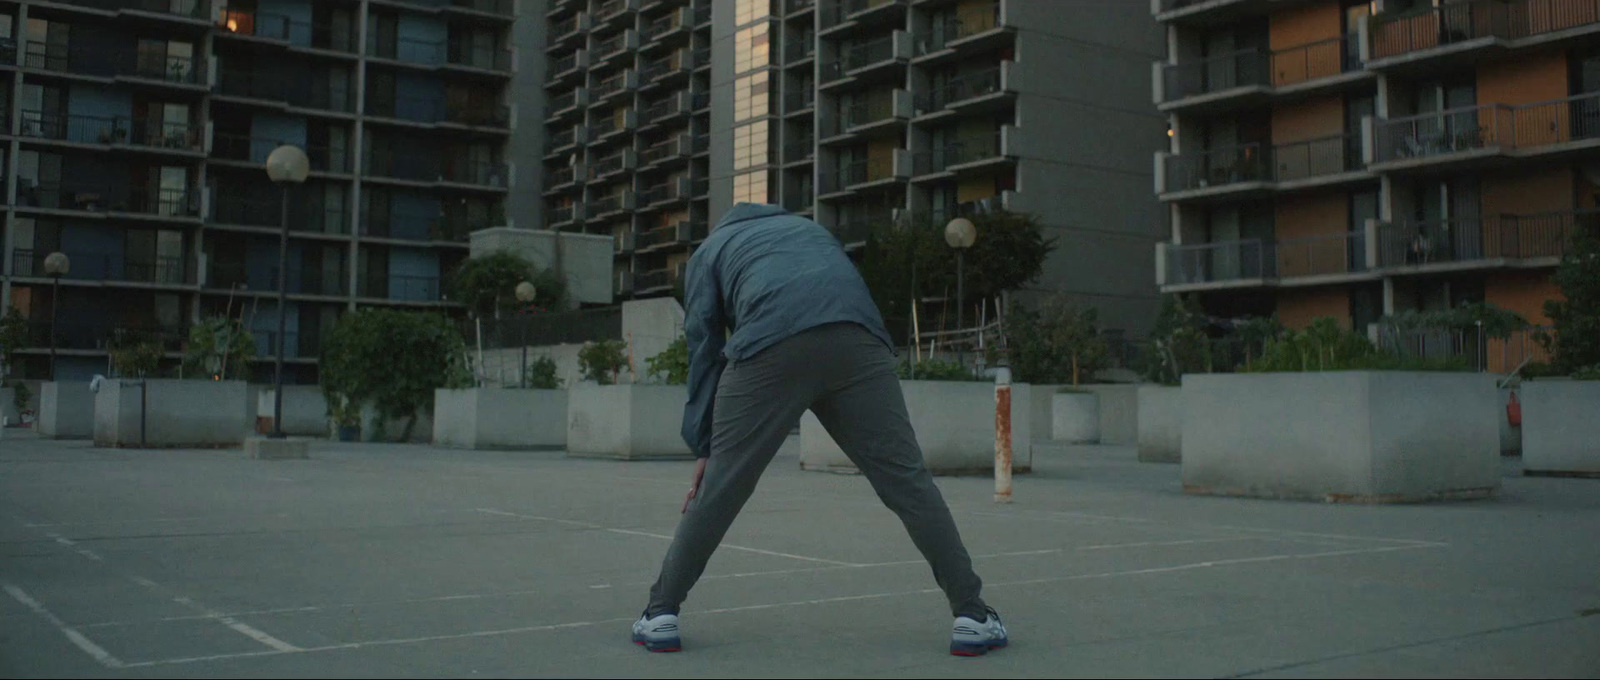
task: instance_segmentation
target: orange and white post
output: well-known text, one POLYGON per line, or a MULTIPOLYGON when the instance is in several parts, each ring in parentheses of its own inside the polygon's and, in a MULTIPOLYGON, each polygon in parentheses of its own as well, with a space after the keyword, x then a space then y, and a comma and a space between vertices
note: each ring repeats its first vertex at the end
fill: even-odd
POLYGON ((994 499, 996 503, 1010 503, 1012 499, 1012 453, 1011 430, 1011 375, 1008 367, 999 367, 996 371, 995 393, 996 397, 995 428, 995 494, 994 499))

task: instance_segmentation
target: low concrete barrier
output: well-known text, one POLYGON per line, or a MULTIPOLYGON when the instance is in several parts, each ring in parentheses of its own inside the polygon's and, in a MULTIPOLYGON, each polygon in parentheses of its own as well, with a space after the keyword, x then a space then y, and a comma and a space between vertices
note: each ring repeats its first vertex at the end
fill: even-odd
POLYGON ((41 385, 39 416, 35 427, 39 437, 50 439, 88 439, 94 435, 95 407, 95 393, 91 391, 89 382, 46 382, 41 385))
POLYGON ((564 447, 567 441, 568 391, 556 389, 523 389, 478 388, 474 389, 440 389, 435 392, 433 443, 440 446, 475 449, 535 449, 564 447))
POLYGON ((239 447, 252 430, 252 411, 247 383, 240 381, 221 381, 156 379, 148 380, 142 394, 139 380, 105 380, 95 397, 93 438, 96 446, 119 447, 153 447, 239 447))
POLYGON ((1523 418, 1522 432, 1523 444, 1522 455, 1525 474, 1576 476, 1600 478, 1600 381, 1535 380, 1523 383, 1521 395, 1523 418))
POLYGON ((1077 444, 1100 442, 1101 411, 1099 395, 1092 393, 1058 392, 1052 395, 1052 439, 1056 441, 1077 444))
POLYGON ((1184 490, 1191 493, 1370 503, 1412 502, 1486 497, 1500 486, 1499 435, 1494 418, 1504 417, 1493 375, 1470 373, 1352 371, 1348 372, 1187 375, 1183 380, 1182 475, 1184 490))
POLYGON ((1141 386, 1136 384, 1097 384, 1082 387, 1099 396, 1100 432, 1099 442, 1102 444, 1135 446, 1138 441, 1138 393, 1141 386))
MULTIPOLYGON (((283 430, 287 435, 300 436, 328 437, 330 432, 327 400, 320 387, 312 385, 285 385, 284 390, 283 415, 284 419, 283 430)), ((258 429, 264 433, 272 431, 275 403, 275 390, 269 388, 258 391, 257 415, 258 429)))
POLYGON ((1181 387, 1141 386, 1136 391, 1138 460, 1142 462, 1163 463, 1181 463, 1184 414, 1181 387))
MULTIPOLYGON (((900 381, 909 417, 928 468, 936 475, 992 474, 995 454, 995 388, 992 382, 900 381)), ((851 472, 857 469, 812 413, 808 411, 801 418, 801 467, 806 470, 851 472)), ((1031 471, 1033 433, 1031 429, 1034 388, 1027 384, 1013 384, 1011 399, 1013 470, 1018 473, 1031 471)))
POLYGON ((681 437, 682 420, 687 399, 687 387, 679 385, 600 385, 581 383, 568 391, 566 447, 568 456, 628 460, 693 459, 694 455, 681 437))

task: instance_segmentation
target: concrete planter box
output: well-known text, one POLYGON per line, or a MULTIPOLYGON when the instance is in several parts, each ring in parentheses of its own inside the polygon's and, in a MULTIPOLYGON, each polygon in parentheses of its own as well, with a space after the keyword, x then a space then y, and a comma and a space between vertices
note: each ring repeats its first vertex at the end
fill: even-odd
POLYGON ((1101 420, 1099 395, 1092 393, 1058 392, 1052 395, 1052 437, 1055 441, 1078 444, 1099 443, 1101 420))
POLYGON ((1460 373, 1354 371, 1350 372, 1188 375, 1183 381, 1182 475, 1184 490, 1191 493, 1347 502, 1389 503, 1479 498, 1491 495, 1500 483, 1499 433, 1495 419, 1504 417, 1493 375, 1460 373))
POLYGON ((1538 380, 1523 383, 1521 394, 1522 408, 1523 464, 1525 473, 1600 478, 1600 416, 1600 381, 1538 380))
POLYGON ((0 388, 0 425, 9 426, 16 426, 20 425, 20 416, 15 404, 15 390, 10 387, 0 388))
POLYGON ((39 415, 35 428, 40 437, 50 439, 89 439, 94 435, 95 415, 95 393, 90 390, 90 382, 46 382, 41 385, 39 415))
POLYGON ((1500 447, 1502 455, 1512 456, 1520 455, 1522 447, 1522 427, 1511 425, 1504 408, 1509 402, 1514 389, 1508 387, 1500 390, 1501 415, 1499 419, 1500 447))
POLYGON ((1099 396, 1100 429, 1100 444, 1136 446, 1138 440, 1138 393, 1141 386, 1134 384, 1102 384, 1083 387, 1099 396))
MULTIPOLYGON (((995 387, 991 382, 900 381, 908 413, 927 466, 935 475, 992 474, 995 454, 995 387)), ((801 466, 804 470, 851 472, 858 471, 809 410, 801 418, 801 466)), ((1012 384, 1011 401, 1013 472, 1031 471, 1033 433, 1031 427, 1035 387, 1025 384, 1012 384)))
POLYGON ((457 390, 441 389, 435 391, 433 442, 440 446, 475 449, 521 449, 560 448, 566 446, 567 436, 568 399, 566 390, 552 389, 515 389, 482 388, 457 390))
MULTIPOLYGON (((420 409, 412 418, 380 419, 377 410, 370 403, 361 408, 360 440, 364 442, 403 443, 430 443, 433 432, 432 414, 420 409), (410 436, 406 437, 406 427, 414 417, 415 421, 411 428, 410 436)), ((330 431, 336 430, 330 419, 329 426, 330 431)))
POLYGON ((1137 434, 1138 460, 1142 462, 1161 463, 1181 463, 1184 414, 1181 387, 1142 386, 1137 389, 1137 434))
MULTIPOLYGON (((312 385, 285 386, 283 406, 283 431, 290 436, 309 436, 322 437, 329 435, 329 421, 327 401, 319 386, 312 385)), ((262 433, 272 432, 273 426, 275 391, 269 388, 259 391, 257 401, 257 430, 262 433)))
POLYGON ((138 380, 106 380, 95 395, 93 439, 96 446, 119 447, 138 447, 141 440, 141 409, 143 413, 144 444, 148 447, 239 447, 252 430, 253 412, 247 383, 240 381, 221 381, 154 379, 147 381, 146 401, 141 403, 141 388, 138 380))
POLYGON ((682 439, 681 432, 684 409, 687 402, 687 387, 680 385, 602 385, 582 382, 567 393, 566 447, 568 456, 628 460, 693 460, 694 455, 682 439))

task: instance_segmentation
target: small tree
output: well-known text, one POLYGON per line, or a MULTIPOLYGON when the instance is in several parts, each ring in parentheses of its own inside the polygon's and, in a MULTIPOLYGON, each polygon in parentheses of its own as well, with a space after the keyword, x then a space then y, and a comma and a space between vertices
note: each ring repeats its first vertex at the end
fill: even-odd
POLYGON ((689 357, 686 340, 681 336, 669 344, 665 350, 653 357, 647 359, 648 374, 651 379, 660 379, 667 385, 682 385, 687 383, 689 370, 689 357))
MULTIPOLYGON (((191 328, 183 362, 184 375, 196 379, 240 379, 246 375, 249 360, 256 355, 257 347, 253 336, 238 320, 222 317, 211 317, 202 320, 191 328)), ((275 346, 268 349, 275 353, 275 346)))
POLYGON ((1076 305, 1064 296, 1054 296, 1036 310, 1018 308, 1008 319, 1007 338, 1010 349, 1011 366, 1019 381, 1037 384, 1065 383, 1077 386, 1109 364, 1109 347, 1097 328, 1097 313, 1095 309, 1076 305))
POLYGON ((557 375, 557 363, 548 356, 538 356, 527 365, 523 383, 530 389, 560 389, 561 381, 557 375))
POLYGON ((1208 321, 1207 316, 1194 298, 1177 295, 1170 295, 1163 298, 1161 310, 1151 332, 1151 343, 1145 359, 1145 375, 1148 380, 1165 384, 1177 384, 1185 373, 1214 370, 1215 366, 1211 343, 1206 332, 1208 321))
MULTIPOLYGON (((14 307, 10 307, 0 319, 0 369, 15 372, 15 354, 29 343, 28 322, 21 312, 14 307)), ((5 373, 0 373, 0 377, 4 377, 5 373)))
POLYGON ((148 377, 156 372, 163 354, 161 345, 157 342, 146 340, 136 340, 115 347, 111 352, 111 363, 118 376, 128 376, 140 378, 148 377))
POLYGON ((585 380, 591 380, 603 385, 615 384, 618 374, 628 364, 624 351, 626 346, 621 340, 602 340, 602 341, 586 343, 579 353, 579 363, 585 380))
POLYGON ((367 309, 342 316, 325 338, 320 366, 322 386, 331 408, 338 404, 340 424, 348 424, 352 413, 358 413, 363 405, 372 404, 380 418, 379 429, 386 420, 409 418, 403 435, 409 439, 418 411, 432 408, 435 389, 470 386, 472 377, 467 367, 465 345, 456 327, 442 315, 386 309, 367 309))
POLYGON ((466 305, 470 314, 478 318, 495 318, 514 314, 524 304, 515 297, 515 287, 524 280, 536 286, 534 306, 550 309, 559 307, 566 299, 566 282, 552 270, 540 270, 522 257, 505 249, 484 256, 471 258, 463 262, 450 279, 449 290, 451 298, 466 305))
POLYGON ((1561 290, 1564 299, 1545 301, 1544 312, 1552 321, 1555 336, 1545 340, 1546 348, 1553 353, 1556 370, 1562 374, 1571 374, 1586 367, 1600 365, 1600 230, 1589 224, 1580 224, 1555 273, 1554 280, 1561 290))

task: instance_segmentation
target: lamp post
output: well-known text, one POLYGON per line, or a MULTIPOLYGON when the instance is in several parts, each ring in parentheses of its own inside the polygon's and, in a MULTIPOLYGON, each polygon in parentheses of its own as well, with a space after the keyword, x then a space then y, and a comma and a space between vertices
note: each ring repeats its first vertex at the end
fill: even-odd
POLYGON ((958 308, 957 324, 958 330, 964 328, 964 252, 974 244, 976 236, 976 227, 969 219, 959 217, 950 221, 945 228, 945 237, 947 244, 956 251, 958 268, 957 275, 958 282, 956 303, 958 308))
POLYGON ((291 183, 297 185, 305 181, 309 173, 309 159, 303 150, 294 145, 282 145, 273 150, 267 158, 266 169, 270 180, 279 186, 281 198, 281 221, 277 311, 278 316, 275 357, 273 432, 268 437, 278 439, 286 438, 282 428, 283 376, 286 324, 287 246, 289 227, 289 191, 291 183))
POLYGON ((70 259, 65 253, 57 251, 47 255, 43 263, 45 274, 53 279, 53 287, 51 309, 50 344, 50 380, 56 380, 57 330, 58 309, 60 305, 59 284, 60 278, 70 272, 70 259))
MULTIPOLYGON (((534 300, 538 291, 532 282, 523 281, 515 286, 514 292, 515 296, 520 303, 523 311, 519 311, 519 318, 525 317, 525 310, 534 300)), ((521 348, 521 360, 519 378, 519 384, 522 388, 526 388, 527 348, 527 328, 525 318, 519 322, 522 331, 519 344, 521 348)))

